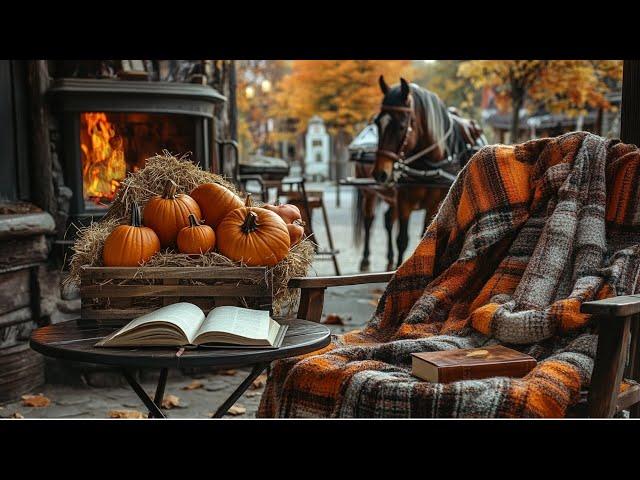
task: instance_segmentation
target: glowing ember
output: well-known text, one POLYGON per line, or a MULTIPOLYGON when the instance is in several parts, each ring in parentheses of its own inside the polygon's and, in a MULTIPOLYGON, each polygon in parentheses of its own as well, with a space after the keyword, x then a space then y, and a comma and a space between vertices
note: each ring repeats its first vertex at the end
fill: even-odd
POLYGON ((116 191, 120 183, 126 176, 126 164, 122 137, 118 135, 113 125, 109 122, 106 114, 101 112, 95 113, 89 112, 81 114, 81 136, 82 166, 84 193, 84 199, 92 201, 98 204, 104 201, 111 201, 115 196, 116 191))

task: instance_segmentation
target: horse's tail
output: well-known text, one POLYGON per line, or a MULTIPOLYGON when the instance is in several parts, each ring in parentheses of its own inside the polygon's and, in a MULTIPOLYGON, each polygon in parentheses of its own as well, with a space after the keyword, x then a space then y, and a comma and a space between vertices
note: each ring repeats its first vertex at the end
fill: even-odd
POLYGON ((360 247, 362 244, 362 234, 364 227, 364 195, 362 189, 356 187, 356 195, 355 200, 352 204, 353 232, 353 242, 356 247, 360 247))

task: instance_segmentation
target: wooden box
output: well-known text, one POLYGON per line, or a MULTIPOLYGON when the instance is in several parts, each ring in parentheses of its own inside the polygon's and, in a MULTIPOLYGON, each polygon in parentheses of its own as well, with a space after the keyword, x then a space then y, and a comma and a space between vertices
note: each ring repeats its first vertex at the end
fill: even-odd
POLYGON ((123 326, 132 319, 166 305, 183 301, 193 303, 201 307, 206 315, 214 306, 231 305, 264 310, 272 310, 272 277, 264 267, 84 267, 81 276, 81 317, 78 322, 83 325, 104 325, 123 326))

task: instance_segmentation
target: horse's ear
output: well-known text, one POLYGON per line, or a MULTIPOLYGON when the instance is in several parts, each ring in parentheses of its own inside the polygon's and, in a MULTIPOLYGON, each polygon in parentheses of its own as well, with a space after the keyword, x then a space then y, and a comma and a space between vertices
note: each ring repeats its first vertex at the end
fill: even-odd
POLYGON ((410 90, 410 88, 408 82, 403 78, 400 79, 401 87, 401 92, 402 100, 405 101, 408 97, 410 90))
POLYGON ((382 93, 386 96, 389 90, 389 86, 386 83, 383 77, 383 75, 380 75, 379 79, 379 83, 382 93))

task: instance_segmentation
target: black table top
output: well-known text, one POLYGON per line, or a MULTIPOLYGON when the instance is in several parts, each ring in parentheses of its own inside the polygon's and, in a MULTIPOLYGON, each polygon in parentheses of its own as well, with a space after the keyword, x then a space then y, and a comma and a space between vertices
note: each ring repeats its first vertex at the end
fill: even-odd
POLYGON ((36 351, 44 355, 66 360, 125 367, 138 367, 169 368, 205 366, 227 368, 247 366, 308 353, 321 349, 330 343, 330 331, 326 326, 313 322, 297 319, 278 319, 278 323, 284 323, 289 326, 280 349, 187 349, 177 357, 178 347, 112 348, 94 348, 96 342, 118 329, 113 327, 92 327, 78 326, 75 320, 60 323, 36 329, 31 335, 30 346, 36 351))

